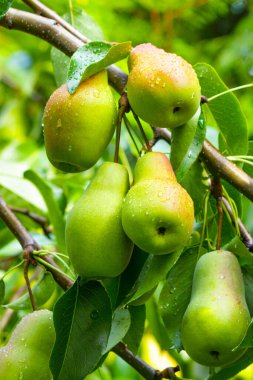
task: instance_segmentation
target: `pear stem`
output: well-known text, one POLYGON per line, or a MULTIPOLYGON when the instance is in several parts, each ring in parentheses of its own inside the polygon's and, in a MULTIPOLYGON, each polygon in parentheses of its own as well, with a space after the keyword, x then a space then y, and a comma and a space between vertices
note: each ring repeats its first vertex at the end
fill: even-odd
POLYGON ((133 115, 141 132, 142 135, 145 142, 145 146, 148 152, 152 151, 152 149, 149 143, 149 141, 147 137, 140 121, 138 117, 132 109, 132 111, 133 115))
POLYGON ((124 122, 130 137, 135 147, 138 154, 138 156, 140 156, 140 152, 137 144, 131 131, 130 126, 131 128, 130 123, 128 119, 125 114, 124 116, 124 122))
POLYGON ((216 200, 216 204, 218 212, 218 230, 216 248, 218 250, 220 250, 221 246, 222 228, 223 215, 222 202, 222 197, 223 193, 221 181, 219 176, 214 176, 211 182, 211 193, 212 193, 216 200))
POLYGON ((120 138, 121 130, 122 120, 125 113, 129 111, 129 104, 127 98, 127 96, 125 92, 123 92, 119 100, 119 108, 117 117, 116 132, 116 138, 115 149, 114 162, 117 163, 119 162, 119 156, 120 138))

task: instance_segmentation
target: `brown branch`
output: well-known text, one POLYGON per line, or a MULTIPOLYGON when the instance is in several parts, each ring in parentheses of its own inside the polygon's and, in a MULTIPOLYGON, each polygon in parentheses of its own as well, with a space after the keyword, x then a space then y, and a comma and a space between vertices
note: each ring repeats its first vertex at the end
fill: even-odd
POLYGON ((253 238, 252 236, 243 223, 240 218, 236 218, 238 219, 235 221, 235 217, 231 207, 228 200, 224 197, 222 197, 222 202, 224 205, 231 219, 233 224, 235 225, 235 223, 237 224, 239 229, 241 238, 246 247, 248 248, 250 252, 253 252, 253 238))
POLYGON ((83 42, 86 43, 88 42, 88 38, 83 35, 70 24, 61 17, 55 12, 37 0, 21 0, 25 3, 39 15, 43 16, 56 21, 61 26, 83 42))
MULTIPOLYGON (((29 255, 29 261, 34 265, 36 265, 36 261, 32 254, 33 250, 39 250, 39 246, 35 240, 33 239, 25 228, 20 222, 1 197, 0 198, 0 217, 5 223, 12 233, 13 233, 20 243, 24 251, 24 256, 29 255)), ((52 268, 47 268, 52 274, 56 282, 65 290, 72 286, 73 282, 65 275, 53 270, 52 268)), ((56 268, 59 268, 55 263, 52 258, 48 256, 44 256, 43 259, 48 263, 52 265, 56 268)), ((24 257, 26 259, 28 258, 24 257)))
POLYGON ((119 100, 119 106, 117 118, 116 131, 116 138, 115 149, 114 162, 118 164, 119 158, 120 138, 121 130, 122 120, 126 112, 129 112, 129 105, 126 92, 123 92, 119 100))
POLYGON ((15 213, 19 213, 28 217, 31 219, 40 226, 43 230, 44 234, 48 237, 49 237, 51 232, 52 232, 50 227, 49 229, 49 224, 48 220, 44 217, 38 214, 31 212, 27 209, 17 207, 8 205, 10 206, 8 207, 15 213))
MULTIPOLYGON (((11 8, 10 8, 4 17, 0 21, 0 26, 9 29, 16 29, 38 37, 46 41, 53 46, 60 50, 68 56, 71 56, 77 49, 83 45, 82 41, 73 35, 54 20, 30 13, 11 8)), ((107 68, 109 82, 120 95, 123 92, 127 82, 127 74, 117 67, 112 65, 107 68)))
POLYGON ((111 350, 119 356, 131 366, 137 370, 146 380, 160 380, 164 378, 167 379, 171 379, 176 378, 174 374, 180 370, 179 366, 167 368, 162 371, 157 370, 150 366, 139 357, 134 355, 133 354, 127 347, 124 343, 119 343, 111 350))

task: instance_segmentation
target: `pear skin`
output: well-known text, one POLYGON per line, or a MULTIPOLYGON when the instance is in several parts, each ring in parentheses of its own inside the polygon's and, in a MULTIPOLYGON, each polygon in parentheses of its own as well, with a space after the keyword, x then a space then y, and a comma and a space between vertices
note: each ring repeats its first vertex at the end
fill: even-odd
POLYGON ((220 366, 224 366, 236 360, 241 357, 245 350, 232 351, 242 340, 246 332, 250 322, 250 316, 245 297, 244 285, 240 266, 236 257, 231 253, 227 251, 214 251, 203 255, 199 260, 195 269, 193 282, 191 299, 183 318, 182 323, 181 335, 184 348, 190 357, 197 362, 203 365, 213 367, 220 366))
POLYGON ((116 277, 125 269, 130 260, 133 248, 133 244, 126 235, 122 227, 121 220, 121 212, 122 202, 129 188, 129 177, 126 168, 119 164, 115 163, 106 162, 100 168, 91 184, 76 204, 68 216, 66 226, 66 244, 70 259, 77 274, 90 278, 116 277))
POLYGON ((107 75, 106 71, 101 71, 81 83, 74 94, 70 94, 65 84, 56 90, 49 99, 46 105, 43 118, 44 126, 44 136, 46 152, 49 160, 56 168, 66 172, 78 172, 86 170, 93 166, 101 156, 109 143, 114 133, 117 111, 113 95, 107 80, 107 75))
POLYGON ((49 361, 55 338, 55 334, 53 322, 53 313, 48 310, 39 310, 25 316, 16 327, 12 334, 7 345, 0 349, 0 379, 7 380, 29 380, 33 379, 40 380, 51 380, 52 376, 49 367, 49 361))
POLYGON ((138 160, 134 173, 134 184, 128 193, 123 204, 122 211, 122 225, 127 235, 138 247, 147 252, 156 255, 167 254, 183 247, 189 239, 192 232, 194 220, 194 209, 192 200, 189 195, 176 180, 172 167, 168 158, 163 153, 153 152, 148 152, 138 160))
POLYGON ((150 124, 158 127, 173 128, 183 125, 194 115, 200 105, 201 91, 197 76, 192 66, 181 57, 167 52, 152 45, 147 43, 139 45, 132 49, 128 62, 129 70, 129 75, 127 85, 127 92, 130 105, 136 114, 142 119, 150 124))

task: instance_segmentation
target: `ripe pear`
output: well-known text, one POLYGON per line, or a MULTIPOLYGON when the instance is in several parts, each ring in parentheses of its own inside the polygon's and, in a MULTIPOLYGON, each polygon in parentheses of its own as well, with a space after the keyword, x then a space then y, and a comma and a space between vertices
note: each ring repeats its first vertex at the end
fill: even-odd
POLYGON ((40 380, 50 380, 52 377, 49 367, 49 361, 55 338, 55 332, 53 322, 53 313, 48 310, 39 310, 25 316, 16 327, 11 336, 8 343, 0 349, 0 379, 7 380, 29 380, 33 379, 40 380))
POLYGON ((134 173, 134 184, 128 193, 123 204, 122 211, 122 225, 127 235, 138 247, 147 252, 156 255, 167 254, 183 247, 188 240, 192 232, 194 220, 194 212, 193 201, 189 195, 176 180, 176 178, 169 160, 165 154, 157 152, 148 152, 142 157, 137 162, 134 173))
POLYGON ((182 323, 181 335, 184 348, 191 358, 202 365, 213 367, 226 365, 238 359, 246 350, 242 350, 232 351, 242 340, 246 332, 250 322, 250 314, 245 299, 244 285, 240 266, 237 259, 231 252, 225 251, 214 251, 203 255, 199 260, 196 266, 194 275, 191 299, 183 318, 182 323))
POLYGON ((129 75, 127 85, 127 92, 130 105, 136 114, 145 121, 158 127, 173 128, 180 126, 187 122, 195 113, 200 105, 201 91, 197 76, 192 66, 181 57, 167 52, 154 46, 149 43, 139 45, 132 49, 128 62, 129 68, 129 75))
POLYGON ((46 105, 43 118, 44 126, 44 136, 46 152, 49 160, 56 168, 66 172, 78 172, 86 170, 93 166, 99 159, 112 138, 114 132, 117 112, 116 106, 112 92, 108 84, 106 71, 101 71, 81 83, 74 94, 70 94, 65 84, 60 87, 50 97, 46 105))
POLYGON ((94 179, 88 188, 73 208, 68 216, 66 226, 66 244, 70 259, 76 272, 84 277, 91 278, 116 277, 125 269, 130 260, 133 248, 133 244, 128 238, 124 232, 121 222, 121 212, 122 202, 129 188, 129 176, 126 168, 118 163, 105 162, 99 169, 94 179))

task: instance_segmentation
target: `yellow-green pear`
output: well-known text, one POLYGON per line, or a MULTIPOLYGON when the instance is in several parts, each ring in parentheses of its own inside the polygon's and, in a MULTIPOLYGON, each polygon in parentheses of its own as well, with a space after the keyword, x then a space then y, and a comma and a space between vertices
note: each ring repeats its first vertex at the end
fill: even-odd
POLYGON ((175 54, 168 53, 163 50, 156 47, 149 43, 145 43, 137 46, 132 49, 128 62, 129 68, 129 75, 127 85, 127 92, 130 105, 136 114, 145 121, 157 127, 174 128, 182 125, 188 121, 195 113, 200 105, 201 91, 197 76, 192 66, 181 57, 175 54))
POLYGON ((166 254, 181 248, 186 244, 192 232, 194 220, 194 212, 193 201, 189 195, 176 180, 176 178, 169 160, 165 154, 157 152, 148 152, 137 161, 134 173, 134 184, 128 193, 123 204, 122 211, 122 224, 125 231, 128 236, 138 247, 147 252, 155 255, 166 254))
POLYGON ((73 208, 68 216, 66 226, 66 244, 70 259, 76 272, 84 277, 91 278, 116 277, 125 269, 130 260, 133 248, 133 244, 126 235, 122 227, 121 220, 121 214, 122 202, 129 188, 129 176, 126 168, 118 163, 105 162, 99 169, 94 179, 88 188, 73 208))
POLYGON ((44 136, 46 152, 49 160, 56 168, 66 172, 78 172, 86 170, 93 166, 99 159, 112 138, 114 131, 117 112, 113 95, 107 80, 107 71, 101 71, 82 82, 77 89, 74 94, 70 94, 65 83, 52 94, 47 103, 45 108, 43 120, 44 126, 44 136))
POLYGON ((218 250, 204 254, 199 260, 195 269, 193 282, 191 299, 183 318, 182 323, 181 335, 184 348, 191 358, 202 365, 213 367, 226 365, 238 359, 246 350, 233 350, 242 340, 246 332, 250 322, 250 314, 245 299, 245 293, 243 280, 240 266, 237 259, 231 252, 218 250))
POLYGON ((55 332, 53 322, 53 313, 48 310, 39 310, 25 316, 16 327, 11 336, 8 343, 0 349, 0 379, 5 380, 51 380, 52 376, 49 367, 49 361, 55 338, 55 332))

